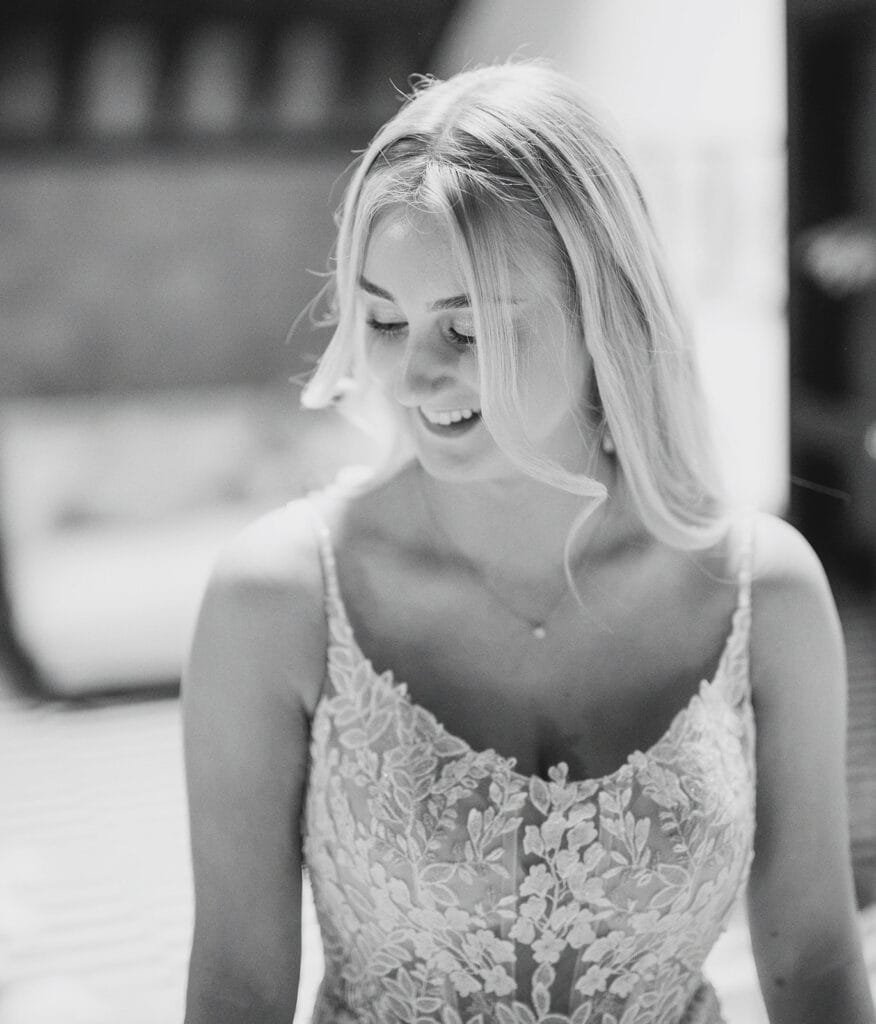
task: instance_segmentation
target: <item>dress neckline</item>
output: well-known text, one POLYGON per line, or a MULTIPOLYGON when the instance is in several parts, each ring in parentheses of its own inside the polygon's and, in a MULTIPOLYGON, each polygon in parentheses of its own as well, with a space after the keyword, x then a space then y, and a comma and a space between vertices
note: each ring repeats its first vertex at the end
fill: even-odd
MULTIPOLYGON (((721 685, 738 661, 740 674, 745 669, 741 696, 737 692, 733 705, 750 701, 747 653, 751 611, 752 518, 747 516, 738 580, 737 602, 715 671, 710 678, 702 678, 697 689, 674 715, 664 732, 643 750, 638 747, 628 754, 617 768, 603 775, 568 780, 568 764, 563 760, 548 766, 546 780, 540 773, 524 773, 516 769, 517 757, 505 755, 492 747, 479 750, 462 737, 449 731, 431 710, 411 696, 408 683, 398 679, 391 668, 378 670, 359 645, 341 593, 335 555, 330 532, 313 496, 308 495, 308 502, 315 522, 324 577, 326 611, 329 622, 329 652, 334 648, 346 649, 351 655, 353 672, 361 668, 369 674, 371 682, 380 685, 424 720, 437 736, 443 736, 457 749, 455 753, 497 762, 507 774, 530 785, 561 781, 566 785, 582 788, 600 788, 627 775, 637 760, 650 760, 658 750, 674 738, 697 706, 712 691, 722 692, 721 685)), ((324 686, 313 716, 318 714, 326 696, 324 686)))

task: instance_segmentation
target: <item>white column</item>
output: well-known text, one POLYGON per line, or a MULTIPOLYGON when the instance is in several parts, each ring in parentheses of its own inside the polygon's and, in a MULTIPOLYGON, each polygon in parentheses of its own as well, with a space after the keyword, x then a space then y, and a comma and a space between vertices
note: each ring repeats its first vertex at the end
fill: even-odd
POLYGON ((639 171, 696 335, 705 382, 714 410, 717 432, 735 490, 741 499, 775 511, 783 509, 788 491, 788 370, 785 269, 785 139, 784 20, 782 0, 658 0, 543 0, 538 5, 522 0, 480 0, 467 6, 450 32, 439 62, 438 74, 448 74, 467 65, 505 59, 510 55, 546 56, 585 85, 601 108, 608 110, 639 171))

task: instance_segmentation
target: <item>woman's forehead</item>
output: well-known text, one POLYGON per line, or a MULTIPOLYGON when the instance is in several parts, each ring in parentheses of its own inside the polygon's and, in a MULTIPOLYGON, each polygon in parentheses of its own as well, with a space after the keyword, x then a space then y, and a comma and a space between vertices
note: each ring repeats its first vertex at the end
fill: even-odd
MULTIPOLYGON (((455 239, 449 227, 439 216, 427 211, 395 208, 378 217, 366 246, 361 275, 367 282, 395 295, 394 288, 407 292, 418 293, 435 292, 435 298, 442 299, 466 294, 469 289, 457 252, 455 239)), ((534 258, 541 248, 533 245, 531 265, 519 265, 526 260, 510 259, 508 267, 508 294, 499 297, 516 304, 525 304, 540 296, 552 295, 562 291, 561 282, 550 261, 534 258)))
POLYGON ((394 276, 411 276, 410 272, 415 269, 418 274, 428 269, 430 277, 438 277, 461 284, 463 277, 454 248, 454 242, 448 227, 436 216, 418 211, 392 210, 380 217, 372 229, 366 247, 362 273, 371 279, 369 271, 390 273, 394 276))

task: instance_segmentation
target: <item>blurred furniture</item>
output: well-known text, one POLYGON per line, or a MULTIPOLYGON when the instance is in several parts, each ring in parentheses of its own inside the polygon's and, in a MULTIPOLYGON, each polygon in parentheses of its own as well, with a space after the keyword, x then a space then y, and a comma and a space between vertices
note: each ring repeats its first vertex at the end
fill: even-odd
POLYGON ((380 0, 363 5, 333 0, 199 0, 190 4, 39 0, 0 11, 0 222, 4 230, 0 284, 0 659, 45 695, 72 697, 176 682, 207 569, 221 543, 244 522, 326 480, 341 462, 370 460, 369 442, 330 413, 299 415, 295 382, 312 367, 327 337, 302 320, 287 342, 287 331, 319 290, 334 235, 333 212, 351 156, 396 107, 412 73, 422 73, 459 0, 380 0))
POLYGON ((232 387, 7 402, 0 412, 0 491, 3 495, 4 577, 10 638, 29 663, 32 681, 63 696, 176 684, 210 566, 223 544, 247 522, 328 481, 344 463, 371 461, 369 441, 331 412, 303 413, 295 407, 295 391, 288 386, 232 387))

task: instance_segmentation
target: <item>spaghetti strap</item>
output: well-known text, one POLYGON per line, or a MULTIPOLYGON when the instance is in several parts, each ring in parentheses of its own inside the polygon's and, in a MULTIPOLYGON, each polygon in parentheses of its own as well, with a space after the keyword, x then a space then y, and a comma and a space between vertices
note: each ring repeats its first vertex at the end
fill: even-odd
POLYGON ((716 679, 731 704, 737 704, 750 697, 750 659, 749 655, 751 624, 751 593, 753 573, 754 539, 756 512, 749 509, 739 521, 740 544, 737 577, 737 600, 729 634, 720 661, 716 679))
POLYGON ((307 493, 305 500, 312 517, 317 540, 324 582, 326 615, 330 626, 340 627, 342 633, 348 635, 352 632, 340 589, 336 560, 333 548, 330 531, 320 505, 321 491, 307 493))
POLYGON ((749 510, 744 516, 741 526, 742 537, 738 576, 738 608, 750 609, 751 603, 751 591, 753 571, 754 543, 755 522, 756 514, 754 510, 749 510))

